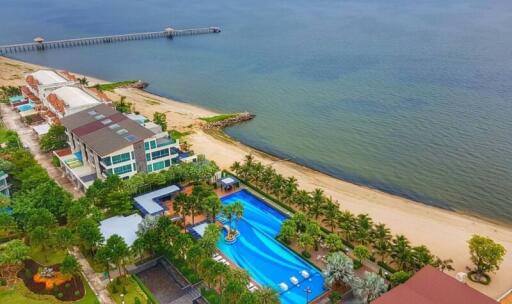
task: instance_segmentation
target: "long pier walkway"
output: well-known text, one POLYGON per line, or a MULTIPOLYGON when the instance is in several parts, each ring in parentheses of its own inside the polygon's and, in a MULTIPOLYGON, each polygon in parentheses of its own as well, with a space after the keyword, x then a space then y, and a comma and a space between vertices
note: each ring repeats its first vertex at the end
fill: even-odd
POLYGON ((171 39, 176 36, 193 35, 212 33, 220 33, 221 31, 219 27, 194 28, 188 29, 175 29, 168 27, 162 31, 135 33, 115 35, 94 37, 90 37, 70 39, 50 41, 46 41, 41 37, 34 38, 34 42, 8 45, 0 45, 0 55, 11 54, 16 53, 34 51, 40 51, 48 49, 84 46, 95 44, 109 43, 134 40, 140 40, 162 38, 169 38, 171 39))

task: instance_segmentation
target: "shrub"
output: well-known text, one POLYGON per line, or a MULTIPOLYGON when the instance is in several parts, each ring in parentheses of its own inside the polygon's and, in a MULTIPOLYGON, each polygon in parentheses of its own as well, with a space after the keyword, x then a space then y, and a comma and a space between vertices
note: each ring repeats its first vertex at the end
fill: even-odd
POLYGON ((62 297, 63 299, 63 295, 64 296, 62 292, 60 292, 57 294, 57 298, 61 299, 62 297))
POLYGON ((139 298, 137 297, 135 297, 134 302, 134 304, 142 304, 139 298))
POLYGON ((122 292, 123 294, 127 294, 128 293, 124 285, 122 288, 122 292))
POLYGON ((399 271, 392 274, 389 279, 390 281, 393 285, 394 286, 404 283, 412 276, 412 273, 403 271, 399 271))
POLYGON ((304 250, 304 251, 301 252, 301 255, 306 258, 309 259, 311 256, 312 255, 308 252, 304 250))
POLYGON ((70 283, 66 283, 64 286, 66 287, 64 288, 70 288, 71 286, 71 284, 70 283))
POLYGON ((2 278, 0 278, 0 286, 6 286, 6 280, 2 278))
POLYGON ((80 296, 81 294, 79 290, 76 290, 74 293, 75 296, 80 296))
POLYGON ((58 157, 54 155, 52 158, 52 165, 55 167, 60 167, 61 165, 60 161, 58 157))
POLYGON ((335 304, 335 303, 339 303, 341 299, 341 295, 338 292, 334 291, 330 294, 329 298, 330 302, 330 303, 335 304))
POLYGON ((117 284, 114 280, 114 284, 112 284, 112 293, 116 294, 118 292, 117 288, 117 284))
POLYGON ((29 279, 32 278, 33 275, 31 270, 29 269, 25 269, 24 273, 25 277, 25 278, 29 279))
POLYGON ((353 263, 354 268, 355 270, 360 269, 363 265, 361 261, 357 259, 355 259, 353 263))

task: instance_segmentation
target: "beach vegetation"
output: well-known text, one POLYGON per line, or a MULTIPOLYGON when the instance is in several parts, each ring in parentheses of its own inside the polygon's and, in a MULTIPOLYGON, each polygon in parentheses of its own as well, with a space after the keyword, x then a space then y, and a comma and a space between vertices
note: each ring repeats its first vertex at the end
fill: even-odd
POLYGON ((172 139, 177 140, 181 140, 192 133, 193 132, 189 131, 182 132, 175 129, 169 131, 169 135, 172 139))
POLYGON ((21 95, 21 91, 20 87, 14 86, 0 86, 0 101, 7 104, 9 97, 20 95, 21 95))
POLYGON ((88 80, 85 76, 77 79, 80 85, 84 86, 88 86, 89 85, 89 81, 88 80))
POLYGON ((391 283, 393 287, 404 283, 412 276, 412 272, 400 271, 398 271, 389 276, 389 280, 391 283))
POLYGON ((122 113, 131 113, 133 104, 127 101, 126 100, 126 96, 120 96, 120 97, 119 101, 117 101, 113 102, 113 105, 116 110, 122 113))
POLYGON ((117 88, 129 86, 137 82, 137 80, 126 80, 128 81, 123 81, 115 82, 100 84, 95 85, 94 88, 95 88, 100 91, 113 91, 117 88))
POLYGON ((154 112, 153 115, 153 122, 158 125, 162 128, 162 131, 166 131, 167 129, 167 118, 165 113, 159 112, 154 112))
POLYGON ((222 114, 214 116, 206 117, 201 117, 200 120, 202 120, 208 123, 214 123, 219 122, 232 118, 236 117, 239 114, 237 113, 231 113, 227 114, 222 114))
POLYGON ((369 303, 376 299, 388 290, 388 286, 383 278, 377 274, 373 272, 364 272, 363 278, 355 277, 351 285, 354 293, 363 303, 369 303))
POLYGON ((67 136, 65 131, 65 127, 60 125, 52 125, 48 131, 48 133, 42 136, 39 143, 40 147, 43 152, 50 152, 55 150, 62 149, 68 147, 67 136))
POLYGON ((472 281, 488 285, 490 281, 489 273, 492 273, 497 271, 506 253, 504 246, 495 242, 490 238, 478 235, 473 235, 471 239, 468 241, 471 260, 474 265, 474 267, 468 275, 468 276, 472 281))

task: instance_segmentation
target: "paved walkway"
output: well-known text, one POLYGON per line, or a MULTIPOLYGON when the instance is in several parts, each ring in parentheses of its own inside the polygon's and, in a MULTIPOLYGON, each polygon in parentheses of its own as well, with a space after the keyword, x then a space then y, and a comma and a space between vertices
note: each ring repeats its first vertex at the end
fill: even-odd
POLYGON ((37 136, 31 128, 22 123, 19 114, 13 110, 8 106, 4 104, 0 104, 0 110, 2 117, 2 119, 6 127, 17 132, 21 141, 24 146, 29 148, 34 157, 42 167, 46 169, 50 177, 56 181, 59 185, 69 192, 76 198, 83 196, 83 193, 75 189, 73 184, 65 177, 60 169, 52 165, 52 154, 42 152, 39 147, 39 141, 37 136))
POLYGON ((75 256, 82 267, 82 270, 91 288, 92 288, 98 299, 102 304, 116 304, 111 298, 107 288, 108 282, 109 284, 108 278, 104 278, 102 274, 95 272, 89 264, 87 260, 79 250, 78 248, 74 247, 70 253, 75 256))

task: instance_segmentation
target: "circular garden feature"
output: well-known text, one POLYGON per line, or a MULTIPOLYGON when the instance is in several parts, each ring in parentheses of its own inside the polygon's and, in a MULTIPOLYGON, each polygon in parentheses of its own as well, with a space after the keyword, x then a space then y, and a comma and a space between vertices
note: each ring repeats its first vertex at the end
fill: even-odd
POLYGON ((75 301, 84 297, 85 289, 81 276, 76 275, 72 277, 63 275, 59 270, 61 264, 57 264, 47 267, 39 264, 30 258, 24 262, 24 268, 18 272, 18 277, 21 278, 28 289, 36 294, 51 295, 62 301, 75 301))

